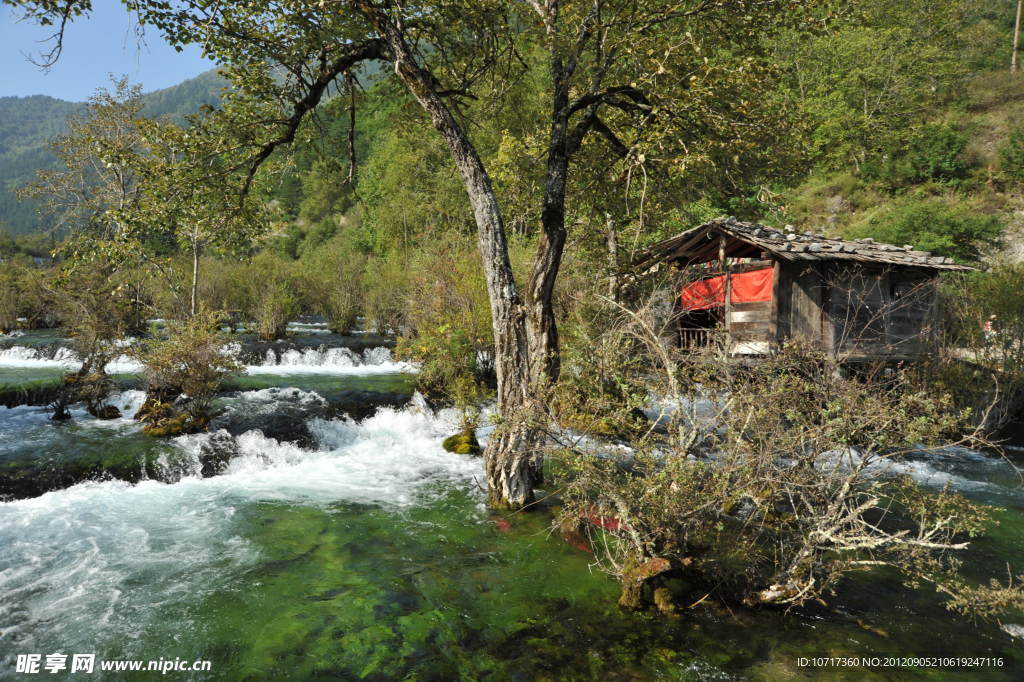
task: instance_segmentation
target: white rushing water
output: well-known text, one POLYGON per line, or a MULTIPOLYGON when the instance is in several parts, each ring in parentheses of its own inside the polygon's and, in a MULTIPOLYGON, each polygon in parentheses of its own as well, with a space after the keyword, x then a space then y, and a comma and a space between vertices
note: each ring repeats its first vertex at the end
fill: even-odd
MULTIPOLYGON (((389 349, 385 347, 370 348, 359 354, 349 348, 311 348, 277 351, 273 349, 267 350, 261 363, 246 366, 246 374, 330 374, 352 376, 363 376, 416 371, 414 367, 408 363, 393 360, 389 349)), ((51 357, 36 349, 22 346, 14 346, 0 350, 0 368, 17 368, 34 369, 47 368, 67 370, 77 370, 81 365, 75 353, 69 348, 59 347, 51 357)), ((126 374, 141 373, 144 369, 138 362, 127 356, 121 355, 106 366, 106 372, 113 374, 126 374)), ((240 353, 240 346, 232 344, 224 348, 227 354, 240 353)))
MULTIPOLYGON (((319 506, 347 502, 399 508, 423 502, 455 485, 472 492, 482 475, 480 459, 446 453, 439 442, 455 428, 454 414, 433 415, 411 406, 400 410, 383 408, 365 421, 315 419, 310 423, 318 446, 309 450, 271 439, 254 430, 233 439, 224 432, 178 437, 172 444, 188 455, 219 441, 232 440, 238 452, 223 475, 204 479, 190 475, 171 485, 148 480, 135 485, 112 481, 84 483, 34 498, 0 504, 0 639, 4 644, 0 659, 15 652, 50 650, 94 651, 99 632, 104 639, 136 638, 147 622, 167 617, 169 605, 194 604, 258 561, 260 555, 239 532, 233 519, 240 508, 253 503, 278 502, 319 506)), ((122 397, 126 412, 134 405, 135 396, 122 397)), ((2 420, 10 430, 18 430, 15 421, 2 420)))
POLYGON ((408 363, 393 360, 389 349, 384 347, 369 348, 359 354, 347 348, 309 348, 301 350, 293 349, 278 352, 272 349, 267 350, 263 362, 259 365, 251 365, 246 368, 248 374, 333 374, 359 376, 405 372, 414 371, 414 367, 408 363))

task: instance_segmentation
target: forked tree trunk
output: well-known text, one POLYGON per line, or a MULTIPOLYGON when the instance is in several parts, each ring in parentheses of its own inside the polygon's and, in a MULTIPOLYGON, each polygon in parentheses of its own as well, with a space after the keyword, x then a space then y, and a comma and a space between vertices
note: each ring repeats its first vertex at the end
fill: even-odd
POLYGON ((488 173, 474 147, 434 87, 434 79, 416 61, 404 39, 402 32, 383 11, 368 1, 357 4, 361 11, 374 25, 391 49, 396 74, 424 109, 448 146, 468 194, 478 231, 478 246, 489 295, 495 344, 495 365, 498 388, 498 408, 503 421, 485 449, 485 471, 491 504, 498 507, 521 508, 533 502, 535 475, 533 463, 539 439, 533 418, 537 408, 531 394, 531 346, 527 329, 527 312, 514 281, 501 211, 488 173))

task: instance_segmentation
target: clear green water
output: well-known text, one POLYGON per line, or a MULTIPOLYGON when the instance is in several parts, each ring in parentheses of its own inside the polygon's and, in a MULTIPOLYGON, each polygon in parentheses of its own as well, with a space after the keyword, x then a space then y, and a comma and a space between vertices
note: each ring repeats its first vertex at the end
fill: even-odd
POLYGON ((340 376, 325 374, 297 374, 250 374, 233 377, 225 383, 224 389, 229 391, 250 390, 285 387, 293 387, 308 391, 314 391, 329 400, 347 391, 370 391, 392 393, 412 394, 415 386, 415 376, 408 374, 394 373, 358 376, 360 375, 340 376))
MULTIPOLYGON (((0 678, 11 680, 18 653, 96 653, 99 659, 209 659, 213 668, 207 675, 171 674, 174 679, 646 680, 651 679, 949 679, 1014 680, 1024 676, 1024 644, 990 624, 973 625, 946 612, 933 592, 908 592, 893 575, 874 575, 847 582, 828 610, 817 608, 787 615, 702 605, 677 622, 619 612, 616 583, 590 567, 591 556, 553 536, 546 512, 497 518, 482 506, 480 460, 445 453, 438 443, 455 428, 453 417, 422 415, 411 409, 386 409, 359 424, 344 420, 312 420, 315 445, 305 449, 249 433, 233 439, 240 453, 224 475, 205 479, 186 476, 176 483, 96 481, 0 505, 0 678), (891 668, 818 670, 798 667, 798 658, 814 656, 936 656, 1002 656, 1005 666, 967 670, 891 668)), ((907 463, 906 471, 936 486, 948 480, 976 500, 1004 507, 998 527, 964 556, 969 573, 1004 575, 1007 560, 1024 566, 1024 497, 1011 467, 996 457, 962 453, 907 463)), ((70 428, 55 427, 23 408, 0 410, 0 449, 52 457, 71 448, 77 456, 143 451, 186 459, 211 441, 209 436, 191 436, 154 446, 129 422, 100 426, 81 413, 70 428)), ((327 394, 348 390, 407 391, 410 379, 397 375, 351 376, 266 374, 240 377, 233 389, 249 391, 295 385, 327 394)), ((1015 614, 1007 622, 1024 624, 1024 614, 1015 614)))

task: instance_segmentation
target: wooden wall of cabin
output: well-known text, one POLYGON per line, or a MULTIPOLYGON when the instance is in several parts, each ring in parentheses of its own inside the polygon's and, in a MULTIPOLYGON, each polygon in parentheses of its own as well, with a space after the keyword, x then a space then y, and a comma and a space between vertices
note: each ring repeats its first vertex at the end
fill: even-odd
POLYGON ((823 348, 848 357, 869 359, 903 358, 917 356, 929 344, 935 309, 935 276, 927 272, 904 268, 871 268, 856 264, 832 263, 821 272, 824 279, 822 309, 824 313, 822 334, 823 348))
POLYGON ((826 350, 831 348, 831 328, 825 319, 822 306, 826 296, 826 279, 822 265, 809 262, 780 262, 779 266, 777 310, 777 340, 798 339, 817 349, 826 350))

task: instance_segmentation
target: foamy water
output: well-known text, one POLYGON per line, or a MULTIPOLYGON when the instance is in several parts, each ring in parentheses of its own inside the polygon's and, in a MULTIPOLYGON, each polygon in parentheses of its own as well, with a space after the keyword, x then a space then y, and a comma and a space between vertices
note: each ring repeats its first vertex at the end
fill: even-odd
MULTIPOLYGON (((164 617, 164 603, 195 603, 258 560, 258 553, 238 532, 232 519, 241 506, 262 502, 325 505, 347 502, 399 508, 426 502, 453 485, 473 491, 483 472, 480 459, 444 452, 439 442, 455 428, 455 414, 432 415, 410 406, 400 410, 383 408, 365 421, 315 419, 310 423, 318 445, 310 450, 271 439, 256 430, 234 438, 223 432, 178 437, 171 442, 187 457, 216 442, 232 441, 238 452, 223 475, 204 479, 191 475, 171 485, 146 480, 134 486, 115 481, 84 483, 35 498, 0 504, 0 636, 8 651, 30 651, 57 642, 71 650, 92 651, 98 630, 106 638, 134 637, 149 619, 164 617)), ((135 401, 129 395, 121 403, 129 410, 135 401)))
MULTIPOLYGON (((408 363, 393 360, 389 349, 385 347, 368 348, 360 354, 346 348, 309 348, 278 351, 271 349, 267 351, 261 363, 245 367, 246 374, 329 374, 349 376, 364 376, 415 371, 415 367, 408 363)), ((52 368, 72 371, 81 368, 81 363, 75 353, 69 348, 59 347, 51 357, 36 349, 21 346, 0 350, 0 367, 19 368, 52 368)), ((143 371, 143 365, 123 354, 106 365, 106 371, 111 374, 137 374, 143 371)), ((230 344, 223 349, 226 354, 236 355, 241 352, 239 344, 230 344)))
POLYGON ((389 349, 384 347, 366 349, 361 355, 347 348, 305 349, 301 350, 293 349, 278 352, 272 349, 267 350, 262 363, 258 365, 251 365, 246 368, 247 374, 332 374, 356 376, 408 372, 416 371, 412 364, 393 360, 389 349))

